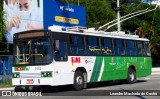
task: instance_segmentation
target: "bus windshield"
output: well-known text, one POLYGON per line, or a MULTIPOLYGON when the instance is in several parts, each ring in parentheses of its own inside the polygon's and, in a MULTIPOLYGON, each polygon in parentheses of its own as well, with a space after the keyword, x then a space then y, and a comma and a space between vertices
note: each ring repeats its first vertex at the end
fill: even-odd
POLYGON ((49 39, 45 38, 41 39, 37 39, 18 41, 15 43, 14 60, 14 64, 16 65, 27 64, 32 65, 45 64, 49 64, 51 61, 51 45, 49 39))

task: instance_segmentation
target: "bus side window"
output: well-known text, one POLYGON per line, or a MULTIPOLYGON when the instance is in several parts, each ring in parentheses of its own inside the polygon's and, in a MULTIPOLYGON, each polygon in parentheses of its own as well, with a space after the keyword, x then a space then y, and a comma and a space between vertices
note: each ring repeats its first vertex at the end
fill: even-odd
POLYGON ((144 42, 145 55, 147 56, 151 56, 149 46, 149 42, 144 42))
POLYGON ((137 54, 137 50, 135 45, 135 41, 131 40, 126 40, 126 45, 127 55, 132 56, 138 55, 137 54))
POLYGON ((144 54, 143 44, 142 41, 138 41, 137 44, 138 50, 137 48, 138 51, 137 52, 139 56, 143 56, 144 54))
POLYGON ((126 55, 126 51, 124 47, 124 40, 120 39, 115 39, 115 49, 116 55, 126 55))
POLYGON ((61 40, 55 40, 54 48, 55 60, 58 61, 67 61, 67 43, 65 41, 61 40))
POLYGON ((101 49, 99 43, 99 41, 97 37, 87 37, 86 41, 87 39, 87 54, 90 55, 100 55, 101 53, 101 49))
POLYGON ((102 45, 101 50, 102 50, 102 54, 107 55, 114 55, 114 51, 112 41, 112 39, 108 38, 102 38, 101 41, 102 45))
POLYGON ((72 35, 70 38, 70 54, 73 55, 84 55, 85 53, 84 39, 82 36, 80 36, 72 35))

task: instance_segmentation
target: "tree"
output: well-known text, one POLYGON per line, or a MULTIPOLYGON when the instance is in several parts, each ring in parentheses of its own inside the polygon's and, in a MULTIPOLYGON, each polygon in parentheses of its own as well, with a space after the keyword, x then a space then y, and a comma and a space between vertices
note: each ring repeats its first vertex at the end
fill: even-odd
POLYGON ((4 17, 3 6, 3 0, 1 0, 0 3, 0 41, 2 41, 4 36, 3 35, 5 31, 4 17))
POLYGON ((59 1, 68 3, 73 4, 75 4, 79 1, 77 0, 57 0, 59 1))
MULTIPOLYGON (((150 48, 154 62, 157 62, 158 61, 159 51, 158 53, 160 46, 160 18, 159 19, 160 14, 160 10, 159 8, 155 11, 154 11, 138 16, 124 22, 123 21, 122 28, 124 30, 130 30, 131 32, 135 32, 136 29, 138 35, 142 38, 148 38, 150 41, 150 48)), ((133 5, 132 5, 129 7, 125 7, 127 8, 123 9, 124 13, 129 13, 133 11, 137 11, 142 10, 148 8, 152 8, 156 7, 154 5, 150 5, 145 3, 138 3, 133 5)))

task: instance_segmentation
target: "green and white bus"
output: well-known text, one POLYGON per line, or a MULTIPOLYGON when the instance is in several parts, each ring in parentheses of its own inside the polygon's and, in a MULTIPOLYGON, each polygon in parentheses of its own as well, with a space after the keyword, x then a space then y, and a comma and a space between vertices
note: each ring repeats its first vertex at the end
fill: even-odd
POLYGON ((87 83, 96 82, 116 80, 125 80, 131 84, 136 82, 136 78, 149 76, 151 73, 152 64, 151 60, 151 56, 149 48, 149 40, 144 38, 140 38, 135 35, 131 35, 123 33, 115 33, 111 32, 95 31, 94 29, 90 29, 78 27, 67 28, 66 32, 61 29, 57 29, 53 27, 48 30, 37 30, 27 31, 22 33, 18 33, 14 35, 14 64, 12 69, 13 75, 12 84, 16 86, 52 86, 67 85, 72 84, 76 90, 80 90, 87 87, 87 83))

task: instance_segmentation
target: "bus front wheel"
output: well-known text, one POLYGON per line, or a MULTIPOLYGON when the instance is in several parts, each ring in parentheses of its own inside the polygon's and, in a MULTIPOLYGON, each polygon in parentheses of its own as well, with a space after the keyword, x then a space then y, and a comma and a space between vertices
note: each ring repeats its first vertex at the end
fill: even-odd
POLYGON ((127 83, 132 84, 135 82, 136 82, 136 77, 135 70, 133 68, 129 68, 128 70, 128 74, 127 83))
POLYGON ((76 71, 74 77, 74 89, 77 90, 82 90, 84 87, 84 77, 82 72, 80 71, 76 71))

